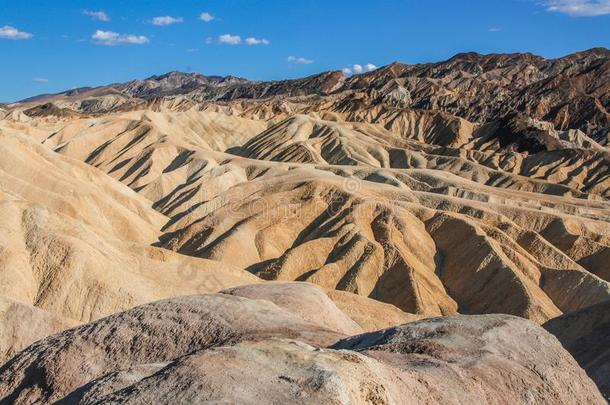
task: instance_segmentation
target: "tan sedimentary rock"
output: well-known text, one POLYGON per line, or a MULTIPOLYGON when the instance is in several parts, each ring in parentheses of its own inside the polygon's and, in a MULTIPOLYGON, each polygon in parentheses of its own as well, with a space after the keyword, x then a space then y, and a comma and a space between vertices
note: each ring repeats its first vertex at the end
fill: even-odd
MULTIPOLYGON (((320 323, 311 322, 262 298, 271 291, 271 299, 278 300, 272 288, 253 286, 241 291, 258 297, 253 299, 227 294, 202 295, 171 299, 141 306, 42 340, 20 353, 0 371, 0 395, 4 400, 19 403, 62 400, 73 403, 114 403, 223 401, 246 403, 265 401, 288 403, 433 403, 466 402, 491 403, 506 401, 513 403, 543 402, 560 404, 566 402, 605 403, 594 384, 551 334, 529 321, 506 315, 458 316, 426 320, 340 340, 343 335, 330 329, 330 318, 324 317, 320 323)), ((293 292, 302 289, 304 306, 321 304, 319 299, 307 292, 311 287, 302 284, 291 286, 293 292)), ((318 307, 328 313, 333 308, 318 307)))

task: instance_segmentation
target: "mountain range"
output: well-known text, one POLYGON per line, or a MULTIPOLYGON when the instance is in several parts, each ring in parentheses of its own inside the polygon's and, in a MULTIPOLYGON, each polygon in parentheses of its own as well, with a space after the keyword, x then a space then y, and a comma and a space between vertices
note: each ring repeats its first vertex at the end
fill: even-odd
POLYGON ((529 54, 459 54, 444 62, 410 65, 396 62, 367 73, 349 76, 337 70, 295 80, 259 82, 236 77, 174 72, 134 81, 37 96, 0 107, 0 252, 0 361, 0 398, 7 403, 193 402, 197 401, 343 403, 605 403, 609 398, 610 280, 610 50, 598 48, 552 60, 529 54))

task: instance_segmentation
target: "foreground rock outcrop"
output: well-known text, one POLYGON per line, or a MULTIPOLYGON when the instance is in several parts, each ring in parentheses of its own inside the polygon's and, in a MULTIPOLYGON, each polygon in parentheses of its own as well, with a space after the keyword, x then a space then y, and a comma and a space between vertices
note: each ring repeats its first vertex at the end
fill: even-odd
POLYGON ((332 343, 346 335, 306 321, 291 312, 282 309, 268 301, 248 299, 225 294, 182 297, 148 304, 65 332, 40 341, 22 352, 5 365, 0 372, 2 384, 0 390, 2 397, 12 401, 25 402, 58 400, 91 381, 112 372, 117 372, 139 364, 160 363, 172 360, 190 353, 245 340, 260 339, 277 336, 292 338, 323 346, 332 343), (29 388, 22 385, 27 381, 33 382, 29 388))
POLYGON ((346 337, 346 329, 357 329, 319 289, 309 284, 274 284, 241 287, 219 294, 183 297, 147 304, 41 340, 23 351, 0 369, 0 396, 5 403, 57 402, 64 403, 138 403, 157 402, 188 403, 207 401, 242 403, 423 403, 605 403, 594 384, 554 337, 530 321, 506 315, 460 316, 424 320, 371 333, 346 337), (305 309, 317 308, 321 316, 316 320, 305 309), (302 306, 294 306, 295 297, 302 297, 302 306))

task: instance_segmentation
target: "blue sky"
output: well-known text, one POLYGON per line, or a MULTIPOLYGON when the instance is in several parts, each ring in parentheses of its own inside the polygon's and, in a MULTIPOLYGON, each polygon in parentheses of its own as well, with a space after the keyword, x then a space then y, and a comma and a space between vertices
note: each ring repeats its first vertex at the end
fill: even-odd
POLYGON ((0 101, 12 101, 40 93, 56 92, 72 88, 120 82, 175 70, 225 75, 231 74, 258 80, 300 77, 322 71, 348 68, 353 72, 398 61, 412 63, 443 60, 458 52, 531 52, 551 58, 597 46, 610 47, 610 0, 293 0, 147 0, 52 0, 0 0, 0 101))

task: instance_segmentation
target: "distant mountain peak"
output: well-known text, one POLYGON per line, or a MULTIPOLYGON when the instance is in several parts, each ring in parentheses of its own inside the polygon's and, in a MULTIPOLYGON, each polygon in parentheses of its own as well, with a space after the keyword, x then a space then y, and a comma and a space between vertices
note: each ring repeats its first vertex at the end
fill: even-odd
POLYGON ((239 98, 251 99, 278 96, 324 95, 348 88, 359 89, 384 87, 388 81, 398 80, 447 77, 453 75, 463 74, 472 77, 507 68, 526 69, 523 77, 518 78, 520 83, 531 83, 549 75, 558 74, 563 67, 578 63, 610 58, 610 50, 603 48, 593 48, 556 59, 548 59, 529 53, 497 54, 483 54, 476 52, 465 52, 457 54, 448 60, 434 63, 406 64, 396 61, 365 74, 348 77, 341 71, 327 71, 296 79, 265 81, 253 81, 237 76, 204 75, 196 72, 183 72, 176 70, 142 79, 93 88, 86 87, 52 95, 44 95, 30 98, 22 101, 38 101, 47 100, 60 96, 71 96, 93 97, 110 94, 117 94, 135 98, 148 99, 190 94, 196 100, 231 100, 239 98))

